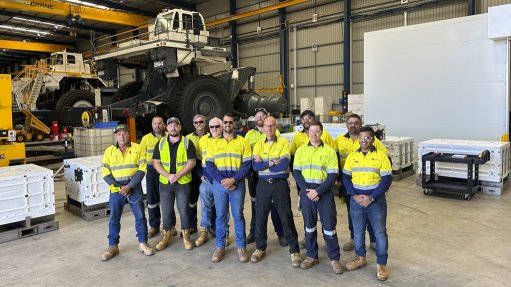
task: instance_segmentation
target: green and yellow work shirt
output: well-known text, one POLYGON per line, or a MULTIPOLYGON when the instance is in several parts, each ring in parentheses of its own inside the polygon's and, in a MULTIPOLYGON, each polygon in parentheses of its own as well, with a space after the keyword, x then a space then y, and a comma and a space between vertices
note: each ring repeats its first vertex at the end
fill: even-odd
POLYGON ((133 190, 138 185, 139 185, 145 175, 147 165, 146 164, 146 151, 138 144, 129 142, 124 155, 117 144, 111 146, 106 149, 103 157, 102 174, 105 180, 109 185, 110 192, 119 192, 121 186, 126 185, 130 186, 133 190))

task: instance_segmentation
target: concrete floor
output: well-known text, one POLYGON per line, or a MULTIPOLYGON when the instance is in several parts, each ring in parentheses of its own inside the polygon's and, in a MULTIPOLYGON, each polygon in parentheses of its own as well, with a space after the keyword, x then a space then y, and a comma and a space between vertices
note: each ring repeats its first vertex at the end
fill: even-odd
MULTIPOLYGON (((391 277, 385 282, 378 282, 375 277, 375 253, 368 250, 368 267, 339 275, 333 274, 324 247, 324 241, 320 238, 320 264, 308 270, 295 269, 291 267, 287 248, 280 247, 273 229, 269 227, 269 244, 266 257, 259 263, 238 263, 235 244, 228 247, 226 256, 221 263, 212 263, 211 258, 214 248, 214 240, 203 246, 189 251, 184 250, 181 239, 177 236, 173 245, 151 257, 144 256, 137 249, 132 213, 124 213, 122 221, 120 255, 108 262, 102 262, 100 256, 107 246, 107 228, 108 218, 87 222, 63 209, 65 195, 62 182, 56 182, 56 217, 60 224, 59 230, 19 240, 0 244, 0 286, 216 286, 427 286, 511 286, 511 195, 509 191, 500 197, 478 194, 470 201, 423 195, 421 188, 416 187, 414 176, 398 182, 394 182, 388 195, 389 272, 391 277)), ((340 245, 349 239, 345 206, 337 201, 338 222, 337 227, 340 245)), ((300 229, 303 225, 301 215, 296 209, 296 197, 292 196, 296 227, 300 229)), ((345 263, 355 257, 353 251, 341 253, 341 261, 345 263)), ((245 209, 246 220, 250 219, 249 199, 247 194, 245 209)), ((256 245, 250 243, 247 250, 252 253, 256 245)), ((159 237, 150 239, 150 244, 155 245, 159 237)), ((303 231, 299 230, 299 237, 303 239, 303 231)))

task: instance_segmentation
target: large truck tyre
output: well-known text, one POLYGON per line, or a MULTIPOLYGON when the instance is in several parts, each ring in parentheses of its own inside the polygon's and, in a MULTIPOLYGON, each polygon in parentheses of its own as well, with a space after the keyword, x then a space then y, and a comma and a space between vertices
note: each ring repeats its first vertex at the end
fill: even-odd
POLYGON ((115 103, 135 96, 139 94, 141 87, 142 89, 143 82, 141 81, 137 81, 133 82, 130 82, 123 85, 118 89, 117 90, 112 98, 112 103, 115 103))
POLYGON ((95 102, 95 97, 93 93, 86 90, 82 90, 71 90, 62 95, 57 102, 55 106, 55 111, 63 111, 64 107, 90 107, 94 106, 95 102))
POLYGON ((194 115, 201 114, 205 116, 208 120, 214 117, 222 117, 226 112, 230 112, 232 108, 232 104, 225 86, 215 78, 211 76, 202 75, 196 77, 188 78, 184 78, 182 83, 180 83, 169 104, 171 116, 177 116, 186 132, 194 132, 193 119, 194 115))

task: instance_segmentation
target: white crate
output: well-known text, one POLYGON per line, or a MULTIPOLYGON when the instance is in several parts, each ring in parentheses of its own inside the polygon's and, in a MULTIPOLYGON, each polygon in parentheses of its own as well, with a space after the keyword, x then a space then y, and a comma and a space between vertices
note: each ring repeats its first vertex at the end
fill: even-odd
POLYGON ((109 198, 109 185, 103 180, 102 169, 101 171, 103 155, 98 156, 86 157, 64 160, 64 169, 65 191, 67 196, 74 200, 82 203, 88 206, 108 202, 109 198))
POLYGON ((480 185, 481 191, 482 193, 490 195, 496 195, 500 196, 507 189, 509 185, 509 179, 507 178, 500 182, 492 182, 482 181, 480 182, 481 186, 480 185))
POLYGON ((403 168, 411 166, 413 162, 414 158, 414 137, 405 137, 387 136, 382 142, 387 149, 388 153, 392 160, 392 170, 398 171, 403 168))
MULTIPOLYGON (((85 205, 89 206, 107 202, 109 201, 109 185, 104 181, 101 168, 103 155, 70 159, 64 160, 64 170, 65 188, 66 194, 72 199, 76 201, 81 202, 85 205), (80 182, 77 177, 77 175, 82 173, 80 182)), ((144 176, 142 183, 143 193, 146 194, 146 181, 144 176)))
POLYGON ((55 214, 55 205, 53 175, 53 171, 49 169, 32 164, 23 165, 0 168, 0 225, 21 221, 24 221, 27 217, 34 218, 55 214))
POLYGON ((114 128, 109 128, 93 129, 75 128, 73 135, 73 141, 74 152, 76 157, 86 157, 99 155, 103 155, 104 152, 108 147, 116 142, 114 135, 113 137, 114 128))
MULTIPOLYGON (((419 170, 422 166, 422 155, 433 152, 472 155, 476 155, 485 150, 489 150, 490 154, 490 160, 486 163, 479 166, 479 179, 484 181, 493 182, 500 182, 509 175, 510 167, 510 143, 508 142, 459 140, 443 139, 434 139, 418 143, 418 150, 419 170)), ((436 172, 441 176, 459 178, 467 178, 467 165, 463 164, 436 162, 436 172)), ((429 174, 429 161, 427 164, 427 174, 429 174)))

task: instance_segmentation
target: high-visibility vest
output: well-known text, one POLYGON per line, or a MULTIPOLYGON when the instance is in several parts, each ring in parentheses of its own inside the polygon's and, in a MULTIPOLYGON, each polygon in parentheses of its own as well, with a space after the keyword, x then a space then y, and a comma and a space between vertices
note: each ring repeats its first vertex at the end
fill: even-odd
MULTIPOLYGON (((176 174, 183 170, 186 165, 188 161, 187 152, 189 144, 189 141, 186 137, 182 136, 180 141, 178 147, 176 155, 176 174)), ((171 160, 170 155, 170 150, 168 140, 168 136, 160 140, 159 144, 160 158, 160 162, 163 168, 168 172, 170 172, 170 164, 171 160)), ((191 172, 179 178, 178 183, 181 184, 186 184, 191 182, 192 178, 191 172)), ((159 179, 162 184, 168 184, 168 180, 164 175, 160 175, 159 179)))
MULTIPOLYGON (((142 139, 140 143, 140 144, 146 151, 146 160, 148 165, 152 165, 152 161, 154 150, 157 144, 161 137, 159 137, 155 136, 153 132, 146 134, 142 139)), ((165 137, 169 134, 165 133, 162 137, 165 137)))
MULTIPOLYGON (((134 143, 130 143, 127 148, 124 154, 122 153, 117 144, 111 146, 106 149, 103 158, 102 175, 105 176, 111 174, 117 182, 122 182, 128 180, 138 171, 146 172, 146 167, 145 150, 138 144, 134 143)), ((118 192, 120 188, 110 184, 109 188, 111 192, 118 192)))

